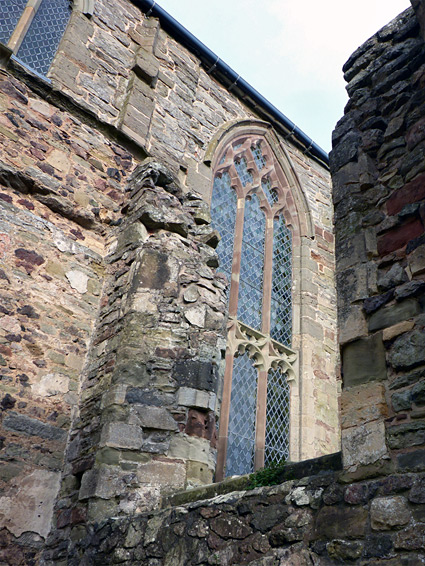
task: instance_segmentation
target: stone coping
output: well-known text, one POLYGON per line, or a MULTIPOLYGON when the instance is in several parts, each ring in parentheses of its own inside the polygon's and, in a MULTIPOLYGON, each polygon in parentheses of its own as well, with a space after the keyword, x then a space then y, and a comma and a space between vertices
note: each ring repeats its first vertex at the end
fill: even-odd
MULTIPOLYGON (((251 473, 246 475, 238 476, 227 478, 224 481, 203 486, 176 493, 163 498, 161 507, 164 508, 178 506, 197 501, 211 499, 217 496, 237 491, 242 491, 247 490, 250 482, 251 473)), ((303 478, 333 471, 340 471, 343 469, 342 462, 342 453, 339 452, 300 462, 288 462, 281 472, 277 483, 282 483, 289 480, 298 480, 303 478)))

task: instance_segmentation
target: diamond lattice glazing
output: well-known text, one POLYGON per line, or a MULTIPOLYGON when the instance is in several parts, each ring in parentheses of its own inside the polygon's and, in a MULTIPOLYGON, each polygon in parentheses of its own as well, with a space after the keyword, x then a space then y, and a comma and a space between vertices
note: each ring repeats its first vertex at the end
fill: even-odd
POLYGON ((289 434, 290 412, 290 389, 286 379, 286 375, 282 374, 279 369, 269 371, 268 375, 267 396, 266 425, 265 458, 265 464, 268 465, 279 462, 289 457, 289 434))
POLYGON ((12 34, 27 3, 27 0, 0 0, 0 41, 6 46, 12 34))
POLYGON ((216 176, 214 182, 211 207, 212 223, 213 227, 220 232, 221 238, 216 250, 218 254, 220 264, 219 271, 225 274, 230 282, 233 257, 234 230, 236 214, 236 202, 237 200, 235 191, 232 189, 230 177, 228 173, 223 173, 222 177, 216 176))
POLYGON ((253 177, 250 171, 248 171, 246 159, 243 156, 242 158, 235 160, 234 164, 239 177, 243 186, 245 186, 249 183, 252 183, 253 179, 253 177))
POLYGON ((255 444, 255 421, 257 386, 257 372, 246 354, 243 356, 235 358, 233 369, 231 401, 228 435, 229 435, 226 466, 226 476, 239 475, 253 472, 255 444))
POLYGON ((250 200, 246 200, 245 207, 241 261, 240 281, 238 307, 238 318, 243 322, 253 328, 261 329, 262 313, 264 263, 265 227, 265 217, 262 209, 261 211, 258 197, 254 194, 250 200))
POLYGON ((266 163, 266 159, 263 155, 261 147, 261 142, 256 142, 258 143, 252 146, 251 147, 251 151, 258 169, 260 170, 264 167, 266 163))
POLYGON ((271 326, 271 337, 277 341, 290 346, 292 337, 292 238, 291 231, 286 226, 283 217, 274 221, 273 261, 272 278, 271 326))
POLYGON ((262 188, 269 202, 270 206, 272 206, 276 203, 278 202, 279 198, 276 190, 271 188, 271 182, 269 178, 268 177, 262 180, 262 188))
POLYGON ((43 0, 29 28, 17 53, 17 58, 30 68, 38 73, 42 75, 46 75, 56 52, 70 16, 71 12, 71 4, 69 0, 43 0))

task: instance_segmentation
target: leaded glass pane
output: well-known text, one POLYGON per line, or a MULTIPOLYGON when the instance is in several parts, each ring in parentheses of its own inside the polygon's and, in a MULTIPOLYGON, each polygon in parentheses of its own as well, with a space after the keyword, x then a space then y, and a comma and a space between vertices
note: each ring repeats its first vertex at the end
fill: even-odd
POLYGON ((288 459, 289 455, 289 436, 290 414, 290 389, 286 379, 286 375, 281 373, 279 369, 274 370, 270 370, 268 374, 267 397, 266 424, 265 455, 265 465, 269 465, 274 463, 278 463, 284 459, 288 459))
POLYGON ((48 71, 68 22, 71 12, 71 4, 69 0, 43 0, 29 28, 17 53, 17 58, 30 68, 40 74, 45 76, 48 71))
POLYGON ((270 205, 271 206, 278 202, 279 198, 276 190, 271 188, 271 182, 269 178, 268 177, 262 180, 262 188, 267 198, 270 205))
POLYGON ((271 337, 277 341, 289 346, 291 345, 292 333, 292 238, 291 231, 286 226, 283 217, 274 221, 273 259, 272 280, 271 323, 271 337))
POLYGON ((3 44, 7 44, 18 22, 27 3, 27 0, 0 0, 0 40, 3 44))
POLYGON ((259 170, 260 170, 265 166, 266 162, 266 160, 262 153, 261 145, 259 141, 258 143, 252 146, 251 149, 255 162, 259 170))
POLYGON ((255 329, 261 329, 263 288, 264 260, 265 232, 265 215, 261 209, 258 197, 254 194, 250 200, 246 200, 245 207, 242 247, 238 309, 238 319, 255 329))
POLYGON ((243 157, 235 161, 235 167, 239 177, 243 186, 245 186, 249 183, 252 183, 253 179, 253 178, 252 174, 248 171, 246 159, 243 157))
POLYGON ((226 466, 226 476, 240 475, 252 472, 254 465, 255 439, 256 403, 257 387, 257 371, 246 354, 240 357, 235 358, 233 369, 230 414, 229 418, 228 443, 226 466))
POLYGON ((237 199, 235 191, 231 187, 230 175, 226 172, 220 177, 216 175, 214 182, 211 207, 212 223, 213 227, 220 232, 221 239, 216 250, 218 254, 220 266, 218 270, 226 275, 230 283, 233 257, 234 228, 235 224, 237 199))

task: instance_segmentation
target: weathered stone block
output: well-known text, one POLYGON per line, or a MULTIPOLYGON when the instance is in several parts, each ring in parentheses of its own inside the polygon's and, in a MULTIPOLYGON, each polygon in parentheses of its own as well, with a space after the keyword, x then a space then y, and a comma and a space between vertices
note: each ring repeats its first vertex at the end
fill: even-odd
POLYGON ((396 339, 388 354, 389 363, 396 369, 410 368, 425 362, 425 333, 419 330, 415 330, 405 334, 396 339))
POLYGON ((388 444, 391 449, 398 449, 425 444, 425 422, 411 422, 409 423, 405 423, 388 428, 387 433, 388 444))
POLYGON ((201 390, 211 391, 215 392, 217 387, 218 371, 216 364, 208 362, 193 360, 185 360, 183 361, 179 361, 175 364, 173 372, 173 379, 175 379, 179 385, 201 390))
POLYGON ((129 489, 139 485, 136 475, 132 473, 125 473, 119 467, 105 466, 104 467, 92 469, 84 473, 79 492, 79 500, 82 501, 93 497, 97 497, 103 499, 110 499, 123 494, 129 489))
POLYGON ((340 540, 336 539, 327 544, 326 548, 328 553, 331 558, 344 561, 349 560, 354 560, 358 558, 362 555, 363 548, 363 544, 358 541, 350 541, 340 540))
POLYGON ((203 463, 207 465, 214 470, 215 464, 211 450, 209 441, 201 438, 194 437, 190 437, 186 435, 175 435, 171 440, 168 457, 180 459, 187 461, 194 461, 203 463))
POLYGON ((379 497, 374 499, 371 503, 370 511, 371 519, 371 526, 373 530, 390 530, 394 527, 408 524, 411 518, 411 513, 408 506, 407 501, 403 496, 395 496, 393 497, 379 497))
POLYGON ((415 249, 408 257, 408 264, 411 272, 413 276, 422 275, 425 271, 425 246, 420 246, 415 249))
POLYGON ((342 366, 344 387, 349 387, 372 381, 378 381, 387 379, 385 352, 381 334, 376 334, 367 338, 357 340, 344 346, 342 350, 342 366))
POLYGON ((383 422, 373 422, 361 426, 353 427, 342 432, 342 441, 344 468, 354 466, 371 464, 383 458, 388 457, 388 454, 385 439, 385 426, 383 422))
POLYGON ((46 538, 50 530, 54 504, 60 485, 60 473, 39 469, 32 471, 23 477, 16 477, 13 481, 13 488, 10 492, 5 490, 0 498, 0 527, 8 529, 15 537, 19 537, 28 530, 46 538))
POLYGON ((336 539, 347 536, 351 538, 362 538, 365 533, 368 514, 366 509, 359 507, 333 507, 323 507, 317 514, 315 524, 315 533, 317 537, 325 537, 329 539, 336 539))
POLYGON ((401 302, 381 308, 370 316, 369 323, 369 331, 371 332, 392 326, 411 318, 420 312, 420 304, 414 299, 407 299, 401 302))
POLYGON ((32 436, 38 436, 45 439, 50 440, 65 441, 66 437, 66 431, 35 419, 10 411, 4 419, 3 426, 6 430, 23 433, 32 436))
POLYGON ((186 476, 186 467, 183 461, 168 459, 170 460, 164 459, 158 460, 153 460, 145 464, 138 465, 137 476, 141 484, 146 484, 159 487, 165 490, 172 488, 176 490, 184 488, 186 476))
POLYGON ((179 405, 204 409, 207 409, 213 411, 215 410, 216 401, 216 397, 215 393, 209 392, 187 387, 180 387, 178 393, 177 401, 179 405))
POLYGON ((202 485, 207 485, 212 483, 213 479, 213 470, 212 470, 202 462, 188 461, 186 465, 186 473, 187 487, 194 487, 202 485))
POLYGON ((417 524, 419 525, 410 526, 402 531, 397 533, 394 538, 394 546, 396 549, 417 550, 422 550, 425 546, 425 524, 417 524))
POLYGON ((177 427, 176 422, 167 409, 160 407, 145 405, 142 407, 138 407, 137 405, 133 405, 128 422, 131 425, 138 425, 150 429, 154 429, 174 431, 177 427))
POLYGON ((114 448, 133 449, 139 449, 142 447, 143 439, 143 434, 140 426, 132 425, 121 422, 114 423, 110 423, 104 426, 102 430, 100 445, 114 448))
POLYGON ((384 418, 388 417, 388 409, 385 397, 385 387, 379 383, 373 383, 348 388, 342 391, 341 398, 341 423, 343 430, 348 428, 384 418))

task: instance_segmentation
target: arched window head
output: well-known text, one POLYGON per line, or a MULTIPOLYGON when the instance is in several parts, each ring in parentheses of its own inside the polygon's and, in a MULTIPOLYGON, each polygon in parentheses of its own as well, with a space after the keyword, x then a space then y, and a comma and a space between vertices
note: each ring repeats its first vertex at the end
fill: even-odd
POLYGON ((265 138, 258 135, 243 135, 235 138, 222 149, 215 168, 211 207, 213 225, 220 232, 222 239, 217 249, 221 271, 226 274, 230 283, 228 304, 230 323, 222 411, 220 424, 219 463, 227 469, 217 470, 218 480, 225 475, 248 473, 268 463, 273 463, 289 455, 289 380, 296 355, 290 348, 292 336, 292 229, 299 224, 294 217, 294 200, 284 173, 265 138))
POLYGON ((32 71, 44 77, 48 71, 55 55, 71 14, 73 3, 69 0, 6 0, 0 3, 0 41, 9 47, 18 61, 22 63, 32 71))

